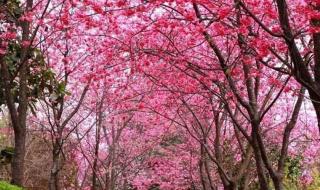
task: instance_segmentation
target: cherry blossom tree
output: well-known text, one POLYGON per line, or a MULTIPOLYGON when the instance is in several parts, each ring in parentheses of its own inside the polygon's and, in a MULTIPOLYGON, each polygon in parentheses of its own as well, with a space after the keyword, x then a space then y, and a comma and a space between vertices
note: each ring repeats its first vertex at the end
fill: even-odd
POLYGON ((41 20, 47 11, 48 6, 38 7, 34 4, 33 0, 28 0, 22 3, 18 1, 1 1, 1 47, 0 51, 1 65, 1 90, 2 98, 1 103, 5 103, 9 110, 12 125, 14 130, 15 140, 14 144, 15 148, 12 164, 12 183, 19 185, 23 185, 24 164, 26 131, 27 127, 26 125, 28 108, 31 98, 37 98, 38 94, 33 94, 32 90, 30 90, 30 86, 37 85, 33 80, 33 75, 36 75, 40 73, 36 73, 30 74, 32 67, 38 68, 41 63, 42 56, 37 54, 37 47, 33 46, 38 30, 39 24, 37 23, 32 24, 32 20, 37 8, 40 15, 39 17, 41 20))
POLYGON ((319 48, 320 44, 319 19, 320 2, 304 0, 287 1, 283 0, 241 0, 213 1, 203 0, 155 1, 49 0, 1 1, 0 58, 1 62, 0 103, 8 108, 15 136, 15 154, 12 165, 12 179, 14 184, 23 185, 23 165, 28 118, 33 127, 44 130, 43 138, 52 142, 52 162, 49 189, 63 189, 63 179, 59 179, 59 173, 70 160, 78 163, 77 177, 79 189, 197 189, 210 190, 225 189, 229 190, 242 189, 284 190, 288 178, 294 178, 301 184, 313 183, 309 174, 320 161, 312 158, 319 156, 319 135, 316 131, 320 128, 319 48), (291 172, 292 166, 303 173, 291 172))

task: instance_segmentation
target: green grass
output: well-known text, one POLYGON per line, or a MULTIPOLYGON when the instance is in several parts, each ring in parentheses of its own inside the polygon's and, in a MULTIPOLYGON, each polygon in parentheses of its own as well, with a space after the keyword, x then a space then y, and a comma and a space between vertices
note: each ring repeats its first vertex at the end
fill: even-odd
POLYGON ((14 185, 9 184, 9 183, 4 181, 0 181, 0 190, 24 190, 22 188, 14 185))

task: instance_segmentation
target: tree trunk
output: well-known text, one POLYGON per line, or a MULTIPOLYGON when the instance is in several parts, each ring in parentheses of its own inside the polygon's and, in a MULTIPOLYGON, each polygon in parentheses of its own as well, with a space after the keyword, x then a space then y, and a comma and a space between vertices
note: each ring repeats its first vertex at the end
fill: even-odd
POLYGON ((320 97, 318 96, 316 96, 318 95, 312 92, 314 91, 309 90, 308 91, 310 95, 310 97, 312 101, 313 106, 315 110, 317 118, 319 134, 320 134, 320 97))
POLYGON ((258 177, 259 175, 260 188, 263 189, 269 189, 269 186, 267 182, 265 177, 262 176, 263 175, 265 176, 265 172, 264 170, 268 171, 268 173, 270 176, 275 190, 283 190, 283 185, 281 176, 275 171, 272 168, 272 166, 267 159, 265 150, 262 143, 263 143, 260 134, 259 128, 260 128, 259 124, 256 124, 256 122, 253 122, 252 129, 252 145, 254 149, 254 153, 256 158, 258 177), (257 166, 260 165, 261 163, 261 166, 257 166))
POLYGON ((25 150, 25 146, 26 132, 25 128, 21 127, 20 126, 21 129, 18 133, 15 129, 14 134, 15 134, 14 154, 12 161, 11 167, 12 169, 12 179, 11 183, 22 187, 24 182, 24 164, 25 150))
POLYGON ((206 182, 204 173, 203 168, 203 164, 201 160, 200 161, 199 165, 200 171, 199 170, 200 174, 200 177, 202 186, 202 190, 209 190, 208 185, 208 183, 206 182))
POLYGON ((62 167, 61 164, 61 148, 60 144, 61 140, 59 139, 57 139, 55 144, 54 144, 52 152, 53 154, 51 170, 50 174, 49 185, 49 190, 59 190, 60 188, 59 173, 62 167))
POLYGON ((92 167, 93 172, 92 177, 92 190, 96 190, 97 188, 97 179, 98 175, 97 177, 98 163, 99 152, 100 138, 100 130, 101 122, 98 122, 98 123, 96 131, 96 138, 95 151, 94 156, 95 156, 93 164, 93 169, 92 167))
POLYGON ((265 173, 265 169, 263 166, 263 162, 261 156, 260 150, 258 144, 257 136, 256 132, 258 132, 254 129, 252 129, 252 145, 254 152, 254 154, 256 165, 258 177, 260 188, 262 190, 269 190, 269 187, 265 173))
MULTIPOLYGON (((9 72, 8 67, 1 57, 0 61, 1 67, 1 79, 3 82, 4 89, 6 101, 6 104, 9 110, 10 118, 14 132, 14 154, 11 166, 12 170, 12 183, 19 186, 23 187, 24 177, 24 163, 25 151, 26 129, 26 119, 27 105, 27 101, 23 102, 25 97, 25 93, 18 92, 20 93, 19 106, 17 110, 11 91, 10 73, 9 72)), ((22 86, 26 86, 25 82, 21 82, 19 90, 25 90, 25 88, 20 87, 22 86)))
MULTIPOLYGON (((12 125, 14 130, 15 140, 15 150, 13 159, 12 164, 12 183, 19 186, 23 187, 24 179, 24 164, 25 152, 26 130, 26 122, 28 107, 28 94, 27 96, 28 88, 28 74, 27 70, 28 66, 28 61, 29 47, 24 47, 21 51, 21 57, 19 77, 18 107, 16 109, 15 103, 12 97, 11 87, 11 81, 9 71, 6 64, 1 61, 2 71, 3 75, 4 73, 5 85, 6 103, 8 107, 10 112, 12 125)), ((30 22, 26 21, 21 23, 22 33, 22 40, 29 40, 30 30, 30 22)), ((33 0, 26 0, 26 11, 32 10, 33 5, 33 0)))
POLYGON ((49 186, 49 190, 58 190, 60 189, 59 184, 59 162, 58 158, 54 158, 53 161, 53 162, 50 174, 49 186))
POLYGON ((244 175, 242 179, 241 178, 241 182, 238 189, 241 190, 248 190, 249 186, 249 179, 247 175, 244 175))
MULTIPOLYGON (((97 183, 98 179, 97 171, 98 169, 98 165, 99 151, 101 134, 101 130, 103 118, 103 113, 102 109, 104 104, 104 100, 106 95, 105 91, 104 91, 100 102, 98 107, 97 112, 98 113, 96 119, 97 123, 96 128, 96 138, 94 156, 95 156, 94 159, 92 171, 92 190, 96 190, 98 185, 97 183)), ((99 183, 99 184, 102 189, 102 186, 100 182, 99 183)))

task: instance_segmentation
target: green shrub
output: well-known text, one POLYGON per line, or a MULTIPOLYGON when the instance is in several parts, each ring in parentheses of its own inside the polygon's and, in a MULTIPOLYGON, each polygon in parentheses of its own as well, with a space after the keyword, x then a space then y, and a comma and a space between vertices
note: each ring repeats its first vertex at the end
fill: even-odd
POLYGON ((9 183, 4 181, 0 181, 0 190, 23 190, 23 189, 17 186, 9 184, 9 183))

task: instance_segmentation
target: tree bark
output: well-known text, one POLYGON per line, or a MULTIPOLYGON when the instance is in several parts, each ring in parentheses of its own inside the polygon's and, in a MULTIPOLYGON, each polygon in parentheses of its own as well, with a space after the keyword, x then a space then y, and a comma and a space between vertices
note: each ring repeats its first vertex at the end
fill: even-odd
POLYGON ((14 156, 13 156, 11 168, 12 168, 12 179, 11 183, 21 186, 23 186, 24 180, 24 167, 25 149, 26 131, 24 127, 20 127, 20 126, 18 127, 22 129, 17 132, 15 129, 14 135, 15 133, 15 138, 14 143, 15 141, 14 148, 14 156))
POLYGON ((60 189, 59 174, 62 167, 61 162, 61 140, 59 139, 57 139, 52 151, 53 155, 52 162, 53 160, 50 173, 49 186, 49 190, 58 190, 60 189))
POLYGON ((215 190, 216 188, 212 182, 211 176, 209 170, 208 160, 207 155, 205 148, 203 144, 200 145, 201 156, 200 160, 199 165, 201 181, 203 188, 203 190, 215 190))
MULTIPOLYGON (((26 122, 28 107, 28 100, 27 93, 28 89, 27 85, 28 79, 28 75, 27 71, 28 65, 28 61, 29 47, 24 47, 21 51, 19 78, 18 106, 16 110, 14 101, 11 97, 7 97, 6 102, 10 113, 12 124, 14 131, 15 140, 14 149, 15 149, 13 158, 12 163, 12 183, 19 186, 23 187, 24 179, 24 164, 25 152, 26 130, 26 122)), ((9 76, 9 72, 7 68, 6 63, 3 63, 3 72, 6 76, 4 77, 6 81, 6 85, 5 89, 6 93, 6 96, 12 96, 11 89, 11 80, 9 76)), ((21 23, 22 33, 22 40, 25 41, 29 40, 30 30, 30 24, 27 20, 21 23)), ((32 10, 33 5, 33 0, 26 0, 26 11, 32 10)))
POLYGON ((269 190, 269 187, 267 179, 265 173, 265 169, 263 165, 263 160, 262 162, 261 154, 259 149, 256 131, 258 129, 252 129, 252 144, 251 142, 254 151, 254 155, 256 164, 257 172, 259 181, 260 189, 263 190, 269 190))
POLYGON ((97 188, 97 179, 98 175, 97 174, 98 166, 99 148, 100 147, 101 131, 103 116, 103 112, 102 107, 103 109, 104 102, 103 102, 105 98, 105 92, 104 90, 102 97, 102 98, 99 104, 97 112, 97 116, 96 121, 97 119, 96 130, 96 139, 94 155, 95 156, 94 159, 92 171, 92 190, 96 190, 97 188))

